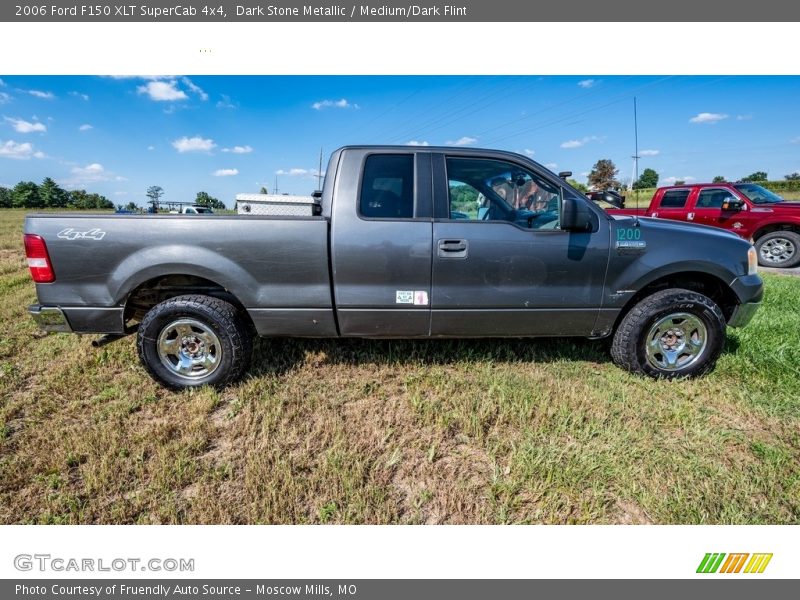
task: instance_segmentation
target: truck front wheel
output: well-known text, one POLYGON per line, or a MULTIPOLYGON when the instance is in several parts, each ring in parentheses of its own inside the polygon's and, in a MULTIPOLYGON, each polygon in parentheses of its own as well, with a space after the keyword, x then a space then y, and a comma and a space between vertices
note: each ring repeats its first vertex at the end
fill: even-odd
POLYGON ((139 327, 137 338, 137 349, 142 364, 152 377, 161 384, 173 390, 204 385, 222 387, 240 378, 248 366, 252 348, 252 340, 250 331, 233 305, 217 298, 201 295, 184 295, 169 299, 156 305, 146 314, 139 327))
POLYGON ((612 359, 617 365, 634 373, 647 375, 654 378, 696 377, 712 370, 721 352, 725 338, 726 321, 719 307, 709 298, 702 294, 685 289, 675 288, 657 292, 641 300, 622 319, 614 335, 611 350, 612 359))
POLYGON ((800 234, 795 232, 786 230, 782 230, 769 233, 759 238, 755 245, 758 253, 758 260, 760 265, 768 267, 791 268, 800 264, 800 234))

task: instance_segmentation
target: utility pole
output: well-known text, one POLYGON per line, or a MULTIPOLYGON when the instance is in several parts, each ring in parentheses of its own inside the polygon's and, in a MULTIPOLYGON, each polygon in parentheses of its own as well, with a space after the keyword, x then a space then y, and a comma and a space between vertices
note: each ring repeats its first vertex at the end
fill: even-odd
POLYGON ((319 160, 318 174, 317 177, 318 181, 317 190, 321 191, 322 187, 322 172, 321 172, 323 156, 323 148, 322 146, 320 147, 319 160))
POLYGON ((633 171, 630 189, 632 192, 634 182, 638 181, 639 176, 638 161, 640 158, 638 148, 638 129, 637 114, 636 97, 633 98, 634 116, 635 140, 635 152, 632 157, 633 161, 633 171))
POLYGON ((279 176, 275 175, 275 181, 274 185, 273 194, 276 195, 278 194, 278 177, 279 176))

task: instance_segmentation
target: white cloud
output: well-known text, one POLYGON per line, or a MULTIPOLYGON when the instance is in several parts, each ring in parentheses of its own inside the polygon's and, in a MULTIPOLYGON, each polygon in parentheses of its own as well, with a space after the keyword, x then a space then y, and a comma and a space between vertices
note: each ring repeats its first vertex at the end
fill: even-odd
POLYGON ((82 132, 88 131, 94 128, 93 127, 91 124, 83 124, 77 129, 82 132))
POLYGON ((529 157, 531 157, 535 155, 535 151, 527 148, 523 150, 523 153, 529 157))
POLYGON ((222 152, 238 154, 245 154, 250 153, 254 150, 250 145, 238 146, 238 145, 231 148, 222 148, 222 152))
POLYGON ((0 104, 4 104, 10 102, 12 97, 8 94, 4 92, 0 92, 0 104))
POLYGON ((69 92, 70 97, 71 96, 83 99, 84 100, 89 102, 90 98, 87 94, 78 92, 76 91, 73 91, 69 92))
POLYGON ((445 145, 454 146, 465 146, 473 144, 479 140, 477 138, 468 136, 463 136, 457 140, 451 141, 447 141, 445 145))
POLYGON ((596 136, 584 136, 583 138, 570 140, 564 142, 559 146, 563 149, 572 149, 581 147, 592 141, 599 141, 603 138, 596 136))
POLYGON ((406 143, 406 145, 411 146, 430 146, 429 142, 423 140, 421 141, 415 140, 411 140, 406 143))
POLYGON ((300 176, 309 174, 309 170, 301 168, 292 168, 287 170, 281 169, 276 171, 276 175, 300 176))
POLYGON ((35 90, 28 90, 29 94, 35 97, 43 99, 54 99, 55 97, 54 93, 35 90))
POLYGON ((216 108, 221 109, 234 109, 238 108, 238 103, 234 102, 229 95, 222 94, 220 100, 216 104, 216 108))
POLYGON ((155 146, 151 145, 150 144, 147 148, 148 152, 149 151, 155 150, 155 146))
POLYGON ((692 176, 688 176, 678 177, 672 176, 664 179, 663 182, 669 184, 674 184, 678 181, 690 182, 696 180, 696 178, 692 176))
POLYGON ((30 122, 20 119, 5 117, 4 120, 12 124, 12 126, 18 133, 32 133, 36 132, 43 133, 47 131, 47 127, 41 122, 30 122))
POLYGON ((213 176, 217 177, 234 176, 239 174, 238 169, 234 168, 230 169, 219 169, 214 172, 213 176))
POLYGON ((689 123, 702 124, 714 124, 729 117, 727 114, 717 113, 702 112, 689 119, 689 123))
POLYGON ((741 114, 736 116, 736 120, 739 121, 753 120, 753 115, 749 114, 747 115, 743 115, 741 114))
POLYGON ((128 192, 124 191, 118 191, 114 192, 115 197, 116 196, 124 196, 128 195, 128 192))
POLYGON ((38 158, 43 158, 46 156, 41 152, 35 152, 32 144, 27 142, 23 143, 19 143, 12 140, 4 141, 0 141, 0 158, 6 158, 24 160, 30 159, 31 157, 38 158))
POLYGON ((646 150, 641 150, 639 153, 640 157, 649 157, 656 156, 660 154, 660 150, 654 149, 644 149, 646 150))
POLYGON ((207 93, 198 86, 191 81, 188 77, 183 77, 182 81, 191 92, 199 96, 202 101, 207 101, 209 97, 207 93))
POLYGON ((593 79, 586 79, 578 82, 578 86, 582 88, 587 89, 591 88, 597 84, 597 80, 593 79))
POLYGON ((66 187, 74 189, 74 188, 105 181, 113 181, 122 182, 127 181, 127 178, 114 174, 113 172, 107 171, 103 165, 95 162, 96 163, 90 163, 82 167, 77 165, 70 170, 71 177, 61 182, 66 187))
POLYGON ((171 81, 151 80, 147 84, 137 87, 137 93, 149 96, 150 99, 156 101, 170 101, 187 100, 188 96, 185 92, 177 88, 177 82, 173 80, 171 81))
POLYGON ((558 168, 558 164, 557 163, 549 162, 551 163, 546 163, 544 166, 549 169, 552 170, 554 170, 558 168))
POLYGON ((324 100, 313 103, 311 107, 316 110, 321 110, 327 108, 340 108, 344 109, 351 108, 357 109, 359 108, 358 104, 354 104, 350 103, 347 99, 343 98, 339 100, 324 100))
POLYGON ((184 137, 177 139, 172 142, 172 146, 180 153, 195 152, 210 152, 216 145, 211 138, 206 139, 199 136, 195 136, 191 138, 184 136, 184 137))

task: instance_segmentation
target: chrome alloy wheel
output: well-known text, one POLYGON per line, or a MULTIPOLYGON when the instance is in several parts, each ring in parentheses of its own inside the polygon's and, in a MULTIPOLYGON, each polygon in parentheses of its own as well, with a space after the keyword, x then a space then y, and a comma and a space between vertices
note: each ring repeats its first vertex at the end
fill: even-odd
POLYGON ((222 357, 222 347, 218 338, 210 328, 199 321, 189 318, 184 318, 172 322, 163 328, 157 341, 157 347, 158 355, 163 365, 179 376, 190 380, 194 380, 205 377, 214 372, 219 365, 222 357))
POLYGON ((646 338, 646 358, 650 365, 662 371, 677 371, 687 368, 698 360, 703 353, 708 343, 708 334, 706 326, 701 319, 690 313, 675 313, 666 316, 657 321, 650 329, 646 338))
POLYGON ((785 264, 793 258, 797 250, 794 243, 789 239, 781 237, 775 237, 764 242, 760 247, 759 251, 763 262, 778 265, 785 264))

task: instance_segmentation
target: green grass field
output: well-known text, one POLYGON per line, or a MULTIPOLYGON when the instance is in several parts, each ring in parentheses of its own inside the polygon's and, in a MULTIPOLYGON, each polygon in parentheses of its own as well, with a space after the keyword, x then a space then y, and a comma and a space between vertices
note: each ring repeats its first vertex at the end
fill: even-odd
POLYGON ((0 212, 0 523, 799 523, 800 514, 800 278, 766 275, 766 303, 748 329, 730 331, 727 346, 715 372, 699 381, 658 382, 635 377, 613 367, 602 344, 585 341, 259 341, 249 377, 225 391, 165 392, 139 366, 132 337, 95 350, 87 337, 39 333, 25 313, 34 295, 21 246, 22 211, 0 212))

